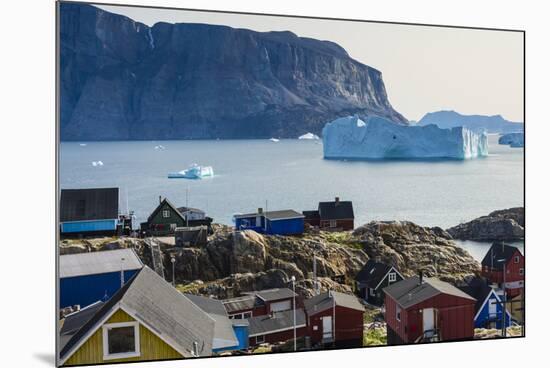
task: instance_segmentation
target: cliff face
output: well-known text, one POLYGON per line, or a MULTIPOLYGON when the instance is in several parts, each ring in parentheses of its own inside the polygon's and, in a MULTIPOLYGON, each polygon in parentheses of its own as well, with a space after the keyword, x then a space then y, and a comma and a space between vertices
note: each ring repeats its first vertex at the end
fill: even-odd
POLYGON ((418 122, 418 125, 423 126, 434 124, 441 128, 451 128, 459 126, 463 126, 474 131, 486 131, 489 133, 499 133, 520 132, 524 130, 524 125, 520 122, 514 122, 506 120, 500 115, 487 116, 483 115, 464 115, 451 110, 452 111, 440 111, 428 113, 418 122))
POLYGON ((380 71, 352 60, 343 48, 330 42, 298 37, 290 32, 258 32, 215 25, 157 23, 152 28, 125 17, 105 12, 90 5, 61 4, 61 140, 260 138, 273 136, 294 138, 308 131, 319 134, 324 124, 339 116, 375 114, 399 123, 406 121, 389 103, 380 71))

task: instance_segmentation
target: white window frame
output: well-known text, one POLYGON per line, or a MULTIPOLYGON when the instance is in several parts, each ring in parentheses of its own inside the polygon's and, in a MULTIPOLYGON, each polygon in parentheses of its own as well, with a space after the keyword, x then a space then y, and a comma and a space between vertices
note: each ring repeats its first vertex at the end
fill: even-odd
POLYGON ((252 317, 252 312, 250 311, 246 312, 244 312, 242 313, 243 319, 247 319, 252 317))
POLYGON ((397 276, 396 272, 390 272, 388 278, 389 282, 392 283, 390 282, 395 282, 397 277, 395 276, 397 276))
POLYGON ((337 220, 329 220, 329 227, 332 228, 336 228, 337 226, 337 220))
POLYGON ((401 308, 398 306, 396 306, 396 320, 400 322, 401 320, 401 308))
POLYGON ((375 295, 375 289, 373 288, 369 288, 369 295, 374 297, 375 295))
POLYGON ((140 349, 140 345, 139 324, 136 320, 132 322, 126 322, 105 324, 102 326, 103 348, 103 360, 123 359, 124 358, 139 357, 141 354, 140 349), (134 333, 135 351, 123 353, 109 354, 108 343, 108 333, 109 329, 118 328, 122 327, 134 327, 134 333))
POLYGON ((255 341, 256 339, 256 344, 266 343, 265 342, 265 335, 257 335, 255 341))
POLYGON ((170 218, 170 211, 169 209, 165 209, 163 210, 162 211, 162 217, 165 218, 170 218))
POLYGON ((514 259, 514 263, 517 263, 515 264, 519 263, 520 259, 520 257, 519 256, 515 256, 514 259))
POLYGON ((523 276, 525 272, 524 269, 525 268, 520 268, 519 271, 519 275, 522 275, 523 276))

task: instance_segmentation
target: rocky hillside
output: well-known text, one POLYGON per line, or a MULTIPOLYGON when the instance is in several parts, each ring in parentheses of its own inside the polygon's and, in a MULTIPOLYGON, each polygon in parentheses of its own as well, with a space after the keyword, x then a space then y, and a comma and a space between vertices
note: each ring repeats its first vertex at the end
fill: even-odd
POLYGON ((61 89, 61 140, 183 139, 296 137, 307 132, 319 134, 325 123, 341 116, 375 114, 400 123, 407 121, 390 105, 380 72, 351 58, 344 49, 335 43, 300 37, 290 32, 259 32, 222 26, 186 23, 178 24, 158 23, 151 27, 134 21, 126 17, 101 10, 90 5, 65 3, 60 5, 61 51, 60 85, 61 89))
POLYGON ((520 240, 524 238, 525 216, 523 207, 517 207, 508 209, 491 212, 489 215, 480 217, 466 223, 460 224, 448 229, 447 231, 454 239, 485 241, 509 241, 520 240))
MULTIPOLYGON (((227 226, 215 225, 215 232, 204 247, 175 249, 166 244, 162 246, 167 279, 172 280, 170 258, 172 254, 176 257, 175 269, 176 281, 182 291, 213 295, 224 298, 238 295, 245 291, 288 286, 291 275, 297 278, 297 290, 304 296, 312 295, 313 283, 312 278, 313 257, 316 257, 318 278, 322 289, 330 289, 352 293, 353 279, 369 258, 379 257, 383 261, 396 265, 404 275, 414 275, 421 269, 429 276, 436 275, 444 280, 458 282, 478 271, 480 266, 468 253, 454 244, 449 234, 442 229, 421 227, 410 222, 371 222, 351 232, 309 232, 300 237, 264 236, 251 231, 233 232, 227 226)), ((130 238, 105 238, 88 240, 66 240, 61 243, 61 254, 131 247, 135 249, 145 264, 152 266, 149 246, 142 240, 130 238)))

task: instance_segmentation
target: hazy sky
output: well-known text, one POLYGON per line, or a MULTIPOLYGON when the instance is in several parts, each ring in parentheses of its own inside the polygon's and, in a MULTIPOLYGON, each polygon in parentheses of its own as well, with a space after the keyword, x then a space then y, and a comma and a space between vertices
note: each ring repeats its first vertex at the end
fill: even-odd
POLYGON ((175 23, 185 22, 215 24, 260 31, 289 30, 301 36, 336 42, 347 50, 351 57, 382 72, 389 99, 395 109, 411 120, 419 120, 425 113, 445 109, 452 109, 464 114, 502 115, 507 119, 514 121, 523 121, 523 34, 519 32, 493 31, 341 21, 219 13, 115 6, 99 6, 111 12, 122 14, 150 26, 160 21, 175 23))

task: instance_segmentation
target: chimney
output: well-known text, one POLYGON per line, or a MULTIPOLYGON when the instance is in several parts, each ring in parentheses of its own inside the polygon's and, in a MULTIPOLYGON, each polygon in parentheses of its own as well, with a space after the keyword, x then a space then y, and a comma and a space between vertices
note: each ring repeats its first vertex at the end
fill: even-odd
POLYGON ((340 202, 340 198, 339 197, 335 197, 335 206, 338 206, 340 202))
POLYGON ((162 196, 159 195, 159 204, 163 203, 162 202, 162 196))
POLYGON ((419 283, 417 284, 422 285, 424 280, 423 279, 423 272, 421 269, 419 272, 419 283))
POLYGON ((262 214, 263 212, 263 208, 258 208, 258 212, 257 210, 258 214, 262 214))
POLYGON ((193 355, 196 357, 200 356, 199 355, 198 343, 199 342, 195 341, 193 343, 193 355))

